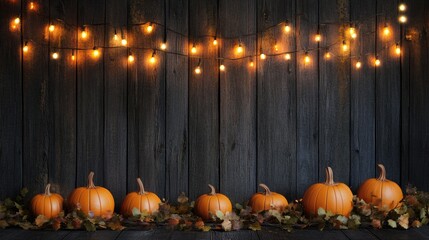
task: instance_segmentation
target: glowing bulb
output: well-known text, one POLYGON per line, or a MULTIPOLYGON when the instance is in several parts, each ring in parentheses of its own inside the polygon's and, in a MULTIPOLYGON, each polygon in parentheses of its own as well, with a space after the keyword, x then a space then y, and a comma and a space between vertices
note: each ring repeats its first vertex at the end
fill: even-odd
POLYGON ((98 49, 99 48, 94 47, 92 53, 93 57, 99 57, 100 53, 98 49))
POLYGON ((388 26, 386 25, 383 30, 383 34, 386 36, 388 36, 390 34, 390 30, 388 26))
POLYGON ((72 53, 71 60, 74 61, 75 61, 75 57, 74 53, 72 53))
POLYGON ((198 53, 197 52, 197 50, 195 44, 194 44, 191 49, 191 53, 194 54, 198 53))
POLYGON ((326 52, 324 56, 326 60, 328 60, 332 57, 331 56, 330 52, 326 52))
POLYGON ((306 63, 310 63, 310 58, 307 52, 305 53, 304 62, 306 63))
POLYGON ((153 53, 149 61, 150 61, 151 64, 154 64, 156 62, 156 58, 155 57, 156 53, 154 50, 153 53))
POLYGON ((250 60, 249 65, 249 67, 254 67, 254 63, 253 60, 250 60))
POLYGON ((113 37, 114 42, 115 41, 118 41, 119 39, 118 35, 117 34, 116 32, 113 37))
POLYGON ((260 54, 260 59, 265 60, 266 59, 266 55, 263 53, 260 54))
POLYGON ((197 66, 195 69, 195 73, 197 74, 201 74, 202 71, 200 66, 197 66))
POLYGON ((375 63, 376 68, 377 67, 381 65, 381 61, 377 58, 376 58, 374 63, 375 63))
POLYGON ((82 39, 86 39, 88 36, 88 34, 85 28, 84 28, 81 33, 81 35, 82 39))
POLYGON ((355 65, 356 68, 359 69, 360 69, 362 64, 361 63, 360 61, 357 61, 355 65))
POLYGON ((357 33, 355 32, 351 34, 351 36, 353 39, 357 38, 357 33))
POLYGON ((146 30, 149 34, 150 33, 153 31, 153 27, 151 22, 147 27, 146 30))
POLYGON ((243 48, 241 44, 242 43, 240 43, 237 48, 236 52, 239 54, 243 52, 243 48))
POLYGON ((50 32, 53 32, 55 30, 55 26, 52 24, 51 24, 48 29, 49 29, 50 32))
POLYGON ((405 15, 401 15, 401 17, 400 15, 398 19, 400 23, 406 23, 407 21, 407 17, 405 15))
POLYGON ((59 54, 57 52, 53 52, 55 53, 52 53, 52 58, 54 59, 58 59, 59 58, 59 54))
POLYGON ((320 34, 316 34, 315 36, 315 40, 316 42, 320 42, 321 40, 321 35, 320 34))
POLYGON ((16 25, 20 23, 20 18, 18 17, 16 18, 15 18, 13 22, 15 23, 13 24, 17 24, 16 25))
POLYGON ((407 8, 405 4, 403 3, 401 3, 398 7, 399 11, 404 12, 406 9, 407 8))
POLYGON ((401 49, 399 43, 396 44, 395 53, 398 55, 402 54, 401 53, 401 49))
POLYGON ((349 30, 350 35, 354 35, 352 34, 355 33, 355 28, 354 27, 350 27, 349 30))
POLYGON ((217 39, 215 38, 217 37, 214 37, 213 44, 214 45, 216 46, 218 43, 217 39))
POLYGON ((225 65, 223 64, 222 63, 219 67, 220 71, 224 71, 225 69, 225 65))
POLYGON ((128 57, 128 62, 132 63, 133 61, 134 63, 134 56, 130 53, 128 57))
POLYGON ((274 45, 274 49, 277 53, 279 50, 279 48, 277 44, 274 45))
POLYGON ((345 40, 344 42, 343 40, 342 49, 344 52, 348 50, 348 46, 345 40))
POLYGON ((28 44, 26 41, 23 47, 23 52, 26 53, 27 53, 29 49, 28 44))
POLYGON ((288 23, 287 22, 284 28, 284 31, 287 33, 289 33, 291 29, 288 23))
POLYGON ((126 46, 127 44, 127 40, 124 38, 122 38, 121 43, 122 46, 126 46))
POLYGON ((162 42, 160 47, 162 50, 166 50, 167 49, 167 45, 164 41, 163 44, 162 42))
POLYGON ((291 58, 291 56, 288 52, 286 55, 285 53, 285 58, 286 60, 290 60, 291 58))
POLYGON ((29 7, 30 10, 34 10, 35 9, 35 5, 34 2, 30 2, 29 7))

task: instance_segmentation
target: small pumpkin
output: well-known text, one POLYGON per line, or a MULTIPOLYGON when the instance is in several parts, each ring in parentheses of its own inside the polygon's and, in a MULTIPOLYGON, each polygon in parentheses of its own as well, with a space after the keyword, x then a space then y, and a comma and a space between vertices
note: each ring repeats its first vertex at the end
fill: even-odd
POLYGON ((399 185, 392 181, 386 179, 386 171, 384 165, 378 163, 378 167, 380 171, 380 174, 378 178, 372 178, 368 179, 362 184, 358 190, 357 196, 365 201, 365 202, 374 204, 380 207, 387 207, 388 209, 392 209, 396 207, 403 198, 403 193, 399 185))
POLYGON ((329 166, 326 170, 326 181, 323 183, 317 183, 312 185, 308 188, 304 194, 302 203, 303 203, 304 210, 307 215, 317 215, 319 207, 334 214, 340 214, 346 216, 348 216, 352 210, 353 206, 353 195, 349 187, 343 183, 335 183, 333 179, 333 171, 329 166))
POLYGON ((145 211, 150 214, 158 211, 161 201, 159 197, 154 193, 145 191, 144 186, 140 178, 137 178, 137 182, 139 186, 139 192, 132 192, 127 195, 122 203, 121 212, 124 216, 133 216, 133 209, 136 208, 141 212, 145 211))
POLYGON ((110 191, 103 187, 95 186, 93 180, 94 172, 90 172, 88 179, 88 185, 85 187, 80 187, 75 189, 70 195, 68 199, 70 207, 74 209, 79 207, 84 213, 88 214, 91 212, 93 216, 109 216, 113 213, 115 204, 114 203, 114 199, 110 191))
POLYGON ((262 211, 271 209, 271 205, 275 208, 283 209, 287 207, 288 203, 287 199, 282 195, 275 192, 271 192, 267 185, 266 185, 262 183, 258 185, 263 188, 264 192, 263 193, 259 192, 254 194, 251 198, 248 204, 252 209, 252 212, 257 213, 262 211))
POLYGON ((63 209, 63 202, 64 200, 62 196, 58 194, 50 192, 50 184, 47 184, 45 188, 45 192, 44 193, 35 195, 32 199, 30 204, 32 212, 34 216, 43 215, 47 218, 53 218, 58 216, 59 214, 63 209))
POLYGON ((204 194, 198 197, 195 203, 194 210, 195 208, 195 213, 199 216, 204 220, 208 220, 211 218, 211 214, 215 215, 218 210, 225 214, 228 212, 232 212, 232 204, 228 197, 220 193, 216 193, 215 189, 212 185, 208 184, 211 190, 211 192, 207 194, 204 194))

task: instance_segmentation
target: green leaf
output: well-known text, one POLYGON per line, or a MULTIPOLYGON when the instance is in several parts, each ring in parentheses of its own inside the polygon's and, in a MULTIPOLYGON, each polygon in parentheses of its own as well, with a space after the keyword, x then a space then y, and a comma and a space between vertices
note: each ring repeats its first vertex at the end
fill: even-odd
POLYGON ((25 198, 26 194, 27 196, 28 190, 28 189, 24 187, 25 188, 22 188, 20 192, 20 196, 23 198, 25 198))
POLYGON ((207 232, 211 230, 211 227, 206 225, 204 226, 201 228, 200 228, 203 232, 207 232))
POLYGON ((259 222, 255 222, 249 225, 249 229, 253 230, 254 231, 260 231, 261 229, 261 224, 260 226, 259 222))
POLYGON ((137 217, 141 215, 141 214, 140 210, 134 207, 132 210, 132 215, 135 217, 137 217))
POLYGON ((344 216, 340 215, 336 218, 339 222, 340 222, 345 225, 346 223, 347 225, 348 219, 348 218, 344 216))
POLYGON ((426 216, 426 212, 425 208, 422 208, 420 211, 420 219, 424 219, 426 216))
POLYGON ((83 224, 86 230, 86 231, 91 232, 97 231, 96 230, 96 228, 94 224, 89 221, 84 221, 84 223, 83 224))
POLYGON ((223 212, 222 212, 219 210, 217 210, 216 213, 216 217, 220 219, 221 220, 225 219, 224 218, 224 216, 223 212))
POLYGON ((239 210, 243 209, 243 206, 241 204, 237 203, 235 204, 235 208, 239 210))
POLYGON ((392 220, 393 219, 388 219, 388 225, 392 228, 397 228, 397 224, 396 221, 392 220))
POLYGON ((318 212, 317 210, 318 216, 322 216, 326 215, 326 211, 322 208, 318 208, 318 212))

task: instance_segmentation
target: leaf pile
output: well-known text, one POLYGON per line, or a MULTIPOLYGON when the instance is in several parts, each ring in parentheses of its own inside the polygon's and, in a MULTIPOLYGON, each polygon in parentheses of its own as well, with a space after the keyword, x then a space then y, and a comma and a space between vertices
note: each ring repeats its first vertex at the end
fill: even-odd
POLYGON ((83 229, 87 231, 93 231, 100 229, 122 230, 126 227, 137 227, 144 230, 159 227, 164 227, 175 230, 188 231, 208 231, 212 230, 229 231, 248 229, 256 231, 261 230, 263 226, 275 226, 290 232, 296 229, 301 229, 311 227, 316 227, 321 230, 326 229, 355 229, 362 227, 407 229, 412 227, 417 228, 429 223, 429 193, 418 191, 414 188, 408 187, 404 198, 398 206, 392 210, 377 207, 377 204, 367 203, 357 197, 353 198, 353 210, 349 216, 336 215, 319 207, 317 216, 305 216, 301 200, 296 200, 284 209, 272 209, 258 213, 252 213, 252 209, 246 204, 236 204, 233 212, 225 214, 219 211, 214 215, 210 221, 204 221, 193 213, 194 202, 190 201, 183 192, 179 197, 174 205, 164 201, 160 204, 158 212, 151 214, 147 212, 141 212, 137 209, 133 209, 133 215, 127 218, 115 213, 100 217, 95 217, 91 214, 87 215, 78 208, 66 215, 62 212, 57 218, 48 219, 42 215, 32 217, 23 200, 28 191, 24 188, 15 199, 8 198, 0 202, 0 228, 13 227, 20 227, 24 229, 43 229, 50 228, 55 230, 64 229, 83 229))

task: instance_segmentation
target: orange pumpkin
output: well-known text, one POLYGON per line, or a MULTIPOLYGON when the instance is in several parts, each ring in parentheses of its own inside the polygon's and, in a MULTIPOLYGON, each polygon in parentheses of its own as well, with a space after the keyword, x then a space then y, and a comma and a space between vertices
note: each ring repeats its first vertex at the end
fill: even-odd
POLYGON ((211 214, 215 215, 218 210, 224 213, 225 214, 228 212, 232 212, 232 206, 231 202, 228 197, 222 194, 218 193, 215 192, 215 188, 211 185, 207 185, 211 188, 211 192, 210 193, 199 196, 195 202, 195 213, 199 216, 204 220, 208 220, 211 218, 211 214))
POLYGON ((75 189, 70 195, 68 200, 69 204, 72 209, 79 208, 88 215, 91 212, 93 216, 109 216, 113 213, 115 204, 114 203, 114 199, 110 191, 105 188, 99 186, 95 186, 93 180, 94 172, 90 172, 88 179, 88 183, 87 187, 80 187, 75 189))
POLYGON ((143 184, 140 178, 137 178, 137 182, 139 186, 139 192, 132 192, 127 195, 124 200, 121 209, 121 213, 125 216, 132 216, 133 208, 137 208, 140 212, 146 211, 150 214, 158 211, 161 201, 159 197, 154 193, 145 191, 143 184))
POLYGON ((353 195, 349 187, 343 183, 335 183, 333 179, 333 172, 329 166, 326 170, 326 181, 323 183, 317 183, 310 186, 306 191, 303 197, 303 205, 306 215, 317 215, 319 207, 334 214, 340 214, 346 216, 348 216, 352 210, 353 206, 353 195))
POLYGON ((380 175, 377 179, 375 178, 367 179, 359 188, 357 196, 365 201, 365 202, 374 204, 380 207, 387 207, 388 209, 392 209, 396 207, 403 198, 403 193, 399 185, 392 181, 386 179, 386 174, 385 167, 381 164, 377 164, 380 171, 380 175))
POLYGON ((258 185, 263 188, 265 191, 264 193, 259 192, 254 194, 251 198, 248 204, 252 209, 252 212, 257 213, 262 211, 271 209, 272 205, 275 208, 284 209, 288 204, 288 202, 286 198, 282 195, 275 192, 271 192, 267 185, 266 185, 262 183, 258 185))
POLYGON ((50 192, 50 184, 47 184, 45 190, 46 191, 42 194, 38 194, 32 198, 30 206, 32 211, 35 216, 42 215, 43 215, 47 218, 53 218, 58 216, 59 214, 63 209, 63 198, 61 195, 53 193, 50 192))

